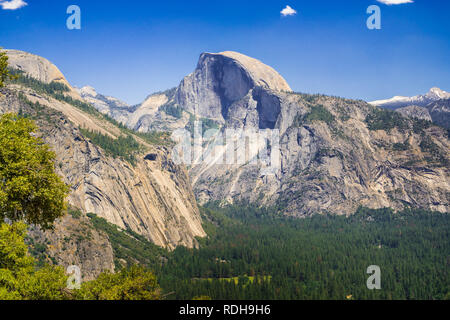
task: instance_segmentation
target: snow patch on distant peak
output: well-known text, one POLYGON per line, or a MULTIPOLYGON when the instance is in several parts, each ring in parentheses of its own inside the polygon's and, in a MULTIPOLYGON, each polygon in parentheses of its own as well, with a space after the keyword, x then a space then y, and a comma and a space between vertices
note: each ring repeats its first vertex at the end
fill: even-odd
POLYGON ((430 96, 434 96, 440 99, 450 98, 450 93, 444 91, 439 88, 435 87, 431 89, 430 89, 429 93, 426 95, 430 96))
POLYGON ((390 99, 374 101, 369 103, 373 105, 378 106, 390 108, 395 108, 404 107, 410 105, 417 105, 423 107, 433 102, 443 99, 450 99, 450 93, 444 91, 437 87, 431 88, 427 94, 423 95, 419 95, 412 97, 396 96, 390 99))
POLYGON ((398 100, 409 99, 409 97, 403 96, 396 96, 392 98, 394 99, 392 100, 398 100))

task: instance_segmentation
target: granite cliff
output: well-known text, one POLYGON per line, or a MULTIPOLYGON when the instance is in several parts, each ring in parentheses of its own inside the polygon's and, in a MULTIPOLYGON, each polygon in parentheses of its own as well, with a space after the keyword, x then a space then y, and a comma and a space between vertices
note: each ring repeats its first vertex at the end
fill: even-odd
MULTIPOLYGON (((144 131, 163 128, 154 123, 164 123, 166 129, 191 128, 193 120, 202 120, 204 124, 213 121, 223 133, 226 129, 263 130, 278 130, 280 135, 280 169, 272 174, 262 173, 260 164, 245 163, 226 165, 216 163, 227 148, 215 147, 215 158, 191 166, 189 171, 197 198, 202 202, 212 201, 253 203, 275 207, 288 214, 299 216, 318 212, 340 214, 352 214, 360 205, 372 208, 389 207, 399 209, 410 206, 445 212, 449 212, 449 143, 447 131, 421 120, 430 118, 423 112, 421 119, 408 119, 398 113, 381 109, 365 102, 320 95, 309 95, 293 93, 286 81, 273 69, 256 60, 237 53, 226 52, 216 54, 206 53, 201 55, 196 70, 182 81, 178 88, 152 96, 154 102, 148 112, 142 106, 133 111, 128 119, 134 119, 131 128, 144 131), (165 114, 168 121, 162 121, 161 114, 165 114)), ((238 136, 233 143, 249 139, 244 136, 238 136)))
MULTIPOLYGON (((128 229, 144 236, 155 244, 170 249, 180 246, 195 247, 197 242, 195 238, 205 236, 195 197, 192 191, 188 175, 184 167, 175 165, 171 158, 168 145, 153 143, 122 128, 87 104, 71 86, 58 69, 45 59, 26 53, 7 50, 11 68, 21 71, 23 75, 39 81, 38 88, 20 83, 10 84, 2 90, 0 98, 0 113, 17 112, 35 119, 38 123, 39 133, 57 154, 57 171, 72 188, 68 201, 70 205, 81 210, 84 214, 91 213, 103 218, 123 229, 128 229), (111 155, 87 136, 82 132, 90 132, 113 139, 127 136, 140 146, 134 153, 135 162, 131 163, 122 158, 111 155), (40 90, 41 87, 56 82, 64 84, 68 89, 53 95, 40 90)), ((93 244, 91 254, 84 253, 83 257, 94 256, 95 251, 104 256, 104 268, 111 269, 111 249, 106 235, 100 233, 93 236, 103 251, 93 244)), ((68 236, 67 220, 57 222, 54 239, 58 239, 63 235, 68 236)), ((91 276, 100 270, 88 268, 91 276)), ((74 257, 68 256, 71 260, 78 261, 74 257)))

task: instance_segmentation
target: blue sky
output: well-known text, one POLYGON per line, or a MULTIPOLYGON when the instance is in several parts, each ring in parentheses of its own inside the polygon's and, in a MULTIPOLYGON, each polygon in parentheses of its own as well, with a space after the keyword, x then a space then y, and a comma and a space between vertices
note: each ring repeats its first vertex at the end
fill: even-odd
POLYGON ((26 6, 13 10, 1 10, 7 0, 0 0, 0 46, 27 51, 43 56, 57 65, 74 86, 92 85, 100 92, 120 98, 131 104, 139 103, 150 93, 177 86, 182 78, 194 70, 199 56, 203 52, 237 51, 256 58, 273 67, 284 77, 295 91, 310 93, 321 93, 372 101, 397 95, 414 95, 427 92, 433 85, 450 92, 450 1, 434 0, 415 0, 412 4, 386 5, 376 0, 257 1, 239 0, 217 1, 213 0, 155 1, 57 0, 14 0, 15 3, 26 2, 26 6), (71 3, 81 7, 82 29, 69 31, 66 27, 66 9, 71 3), (375 4, 381 8, 382 30, 367 30, 367 6, 375 4), (284 18, 279 12, 288 5, 298 13, 284 18))

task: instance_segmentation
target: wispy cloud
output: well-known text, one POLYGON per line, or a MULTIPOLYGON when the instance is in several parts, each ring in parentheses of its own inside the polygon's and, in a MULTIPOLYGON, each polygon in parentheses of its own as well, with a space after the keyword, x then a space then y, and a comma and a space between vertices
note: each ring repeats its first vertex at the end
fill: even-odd
POLYGON ((281 11, 281 15, 286 17, 287 16, 292 16, 297 14, 297 11, 293 9, 293 8, 288 5, 287 4, 286 8, 285 8, 281 11))
POLYGON ((10 1, 0 0, 0 6, 1 6, 3 10, 16 10, 28 5, 25 1, 21 0, 12 0, 10 1))
POLYGON ((397 5, 401 4, 414 3, 414 1, 410 0, 377 0, 378 2, 383 3, 387 5, 397 5))

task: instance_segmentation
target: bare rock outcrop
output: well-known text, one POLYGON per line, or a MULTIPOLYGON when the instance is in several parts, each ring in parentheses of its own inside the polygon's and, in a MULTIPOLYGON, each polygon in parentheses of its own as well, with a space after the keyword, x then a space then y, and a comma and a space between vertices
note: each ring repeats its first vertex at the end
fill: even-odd
MULTIPOLYGON (((218 156, 191 165, 189 172, 197 198, 204 202, 215 200, 232 203, 242 202, 274 207, 287 214, 298 216, 316 213, 351 214, 361 205, 372 208, 391 207, 397 209, 412 207, 449 212, 449 156, 450 144, 447 130, 417 120, 404 118, 398 113, 386 111, 365 102, 320 95, 308 95, 293 93, 284 79, 273 69, 254 59, 232 52, 202 54, 195 71, 184 79, 178 88, 150 96, 145 103, 132 109, 126 120, 133 122, 133 129, 144 131, 165 128, 170 130, 187 127, 192 128, 192 120, 205 118, 216 122, 223 133, 227 129, 246 129, 252 131, 277 130, 279 134, 280 167, 268 172, 261 163, 250 161, 225 165, 217 162, 218 156)), ((166 181, 164 175, 169 170, 164 165, 171 162, 167 154, 155 152, 160 160, 154 162, 139 162, 134 169, 115 160, 104 163, 97 149, 83 143, 70 151, 67 157, 85 165, 86 174, 79 176, 80 169, 74 170, 73 180, 78 182, 73 201, 87 211, 93 210, 100 212, 111 221, 119 225, 129 226, 159 243, 172 239, 172 245, 183 236, 175 231, 184 227, 183 212, 174 215, 176 227, 166 238, 151 226, 164 224, 167 210, 156 207, 149 210, 163 212, 153 223, 138 221, 133 205, 143 209, 145 201, 139 185, 152 185, 148 197, 157 203, 167 203, 168 199, 153 200, 163 194, 183 198, 172 183, 186 191, 188 180, 180 176, 172 177, 164 186, 151 184, 156 180, 166 181), (111 190, 107 187, 118 178, 120 185, 111 190), (131 207, 127 204, 125 189, 133 200, 131 207), (115 176, 113 180, 96 177, 115 176), (130 185, 133 180, 135 188, 122 188, 130 185), (122 208, 120 216, 115 208, 122 208), (126 223, 119 220, 126 216, 126 223), (142 173, 151 178, 143 178, 142 173)), ((190 228, 190 240, 201 231, 193 218, 186 223, 190 228)), ((215 146, 215 153, 224 155, 225 147, 215 146)), ((247 137, 239 137, 232 143, 247 142, 247 137)), ((427 97, 438 96, 438 90, 432 90, 427 97)), ((176 202, 171 202, 168 207, 173 208, 176 202)))
POLYGON ((9 59, 8 63, 10 67, 21 71, 25 73, 31 77, 48 84, 52 82, 60 82, 70 87, 70 85, 64 76, 58 68, 46 59, 36 55, 29 53, 21 51, 15 50, 6 50, 9 59))
POLYGON ((422 119, 423 120, 432 121, 432 118, 427 108, 416 106, 407 106, 409 107, 405 107, 397 109, 396 111, 400 113, 404 116, 410 118, 422 119))
POLYGON ((91 222, 86 216, 82 215, 75 217, 69 214, 55 222, 54 230, 44 231, 36 227, 32 227, 29 232, 30 244, 35 251, 37 247, 41 250, 45 249, 45 254, 46 262, 56 264, 62 266, 66 269, 70 266, 76 266, 80 268, 82 279, 84 281, 88 281, 96 279, 102 272, 108 271, 115 272, 114 254, 109 237, 104 233, 95 229, 91 222))

